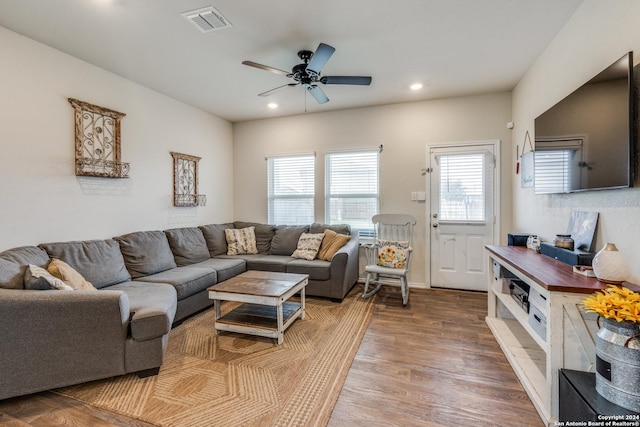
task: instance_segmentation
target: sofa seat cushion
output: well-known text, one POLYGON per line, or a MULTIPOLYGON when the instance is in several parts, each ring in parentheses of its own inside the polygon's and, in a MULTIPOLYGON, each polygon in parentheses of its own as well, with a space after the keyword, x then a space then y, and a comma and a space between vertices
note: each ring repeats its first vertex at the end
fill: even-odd
POLYGON ((174 287, 168 284, 154 283, 139 281, 128 281, 109 287, 108 290, 119 290, 124 292, 128 295, 130 310, 130 324, 132 339, 139 341, 153 339, 168 334, 175 317, 177 305, 176 291, 174 287))
POLYGON ((291 262, 295 259, 289 256, 266 255, 261 257, 252 259, 247 261, 247 269, 250 270, 266 271, 279 272, 286 272, 286 265, 291 262))
POLYGON ((315 280, 320 281, 329 280, 331 277, 331 262, 316 259, 310 261, 302 259, 296 259, 287 264, 286 269, 286 273, 308 274, 310 280, 315 280))
POLYGON ((226 259, 220 258, 210 259, 191 265, 191 267, 204 268, 209 268, 215 270, 217 273, 217 282, 221 282, 244 272, 247 270, 246 265, 246 261, 242 259, 230 257, 226 259))
POLYGON ((11 289, 24 289, 24 282, 25 272, 27 265, 32 264, 42 268, 46 268, 50 260, 46 252, 41 248, 34 246, 23 246, 0 252, 0 288, 11 289))
POLYGON ((177 267, 166 236, 162 231, 143 231, 131 233, 114 238, 119 244, 127 268, 133 279, 157 273, 177 267))
POLYGON ((45 250, 51 258, 55 258, 64 262, 79 273, 84 279, 98 289, 122 282, 129 281, 131 277, 127 269, 121 252, 118 243, 112 239, 102 240, 74 241, 42 244, 38 245, 45 250))
POLYGON ((177 299, 181 300, 204 290, 217 283, 217 271, 207 268, 199 268, 188 266, 190 267, 178 267, 138 279, 134 279, 145 282, 158 283, 167 283, 173 285, 177 293, 177 299))
POLYGON ((202 232, 198 227, 186 227, 167 230, 164 231, 175 260, 176 266, 186 266, 206 260, 210 258, 208 247, 202 232))

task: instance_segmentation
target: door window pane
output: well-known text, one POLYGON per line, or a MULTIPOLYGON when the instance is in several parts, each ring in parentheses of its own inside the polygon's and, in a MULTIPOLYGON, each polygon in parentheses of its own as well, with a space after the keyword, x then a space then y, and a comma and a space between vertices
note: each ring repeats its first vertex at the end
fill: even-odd
POLYGON ((485 154, 453 154, 451 155, 443 155, 438 158, 440 173, 440 192, 439 196, 440 204, 439 219, 446 221, 485 221, 486 217, 485 210, 485 177, 484 170, 485 154))

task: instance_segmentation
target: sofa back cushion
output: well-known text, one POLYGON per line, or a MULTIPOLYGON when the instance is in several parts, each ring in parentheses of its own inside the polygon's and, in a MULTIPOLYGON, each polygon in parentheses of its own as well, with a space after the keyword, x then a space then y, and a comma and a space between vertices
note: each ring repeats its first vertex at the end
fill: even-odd
POLYGON ((335 224, 331 225, 327 224, 314 223, 311 224, 309 233, 317 234, 318 233, 323 233, 327 229, 331 230, 339 234, 350 235, 351 233, 351 229, 349 224, 335 224))
POLYGON ((235 228, 239 229, 251 227, 255 227, 254 231, 258 253, 266 254, 270 253, 270 248, 273 237, 274 237, 275 227, 271 225, 251 222, 235 221, 234 224, 235 228))
POLYGON ((227 253, 227 244, 225 234, 225 229, 230 229, 235 228, 233 223, 225 223, 223 224, 211 224, 199 227, 203 234, 211 258, 212 258, 218 255, 223 255, 227 253))
POLYGON ((40 267, 46 268, 50 260, 46 252, 41 248, 34 246, 23 246, 0 252, 0 288, 11 289, 23 289, 25 272, 28 264, 33 264, 40 267))
POLYGON ((176 267, 176 264, 166 236, 162 231, 144 231, 131 233, 114 238, 119 244, 127 268, 132 278, 137 278, 161 272, 176 267))
POLYGON ((204 261, 210 258, 209 250, 202 232, 198 227, 189 227, 187 228, 177 228, 164 231, 177 266, 185 266, 204 261))
POLYGON ((112 239, 104 240, 76 241, 50 243, 38 245, 48 253, 51 258, 56 258, 63 261, 75 270, 85 279, 98 289, 130 280, 131 276, 127 270, 122 254, 116 241, 112 239))
POLYGON ((301 235, 304 233, 308 232, 309 226, 277 226, 275 229, 275 234, 272 240, 271 245, 270 254, 277 255, 292 255, 296 248, 301 235))

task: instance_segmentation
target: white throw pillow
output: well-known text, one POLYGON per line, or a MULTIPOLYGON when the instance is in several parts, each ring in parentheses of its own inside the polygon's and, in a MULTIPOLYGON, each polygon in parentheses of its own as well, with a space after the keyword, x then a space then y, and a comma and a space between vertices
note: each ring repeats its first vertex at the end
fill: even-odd
POLYGON ((225 236, 228 246, 227 255, 254 254, 258 254, 255 235, 255 226, 238 229, 225 229, 225 236))
POLYGON ((65 283, 60 279, 55 277, 46 270, 30 263, 25 271, 24 283, 27 290, 73 290, 73 288, 65 283))
POLYGON ((313 233, 303 233, 300 237, 298 241, 296 249, 291 256, 294 258, 299 258, 307 260, 311 260, 315 259, 317 255, 321 245, 325 233, 311 234, 313 233))

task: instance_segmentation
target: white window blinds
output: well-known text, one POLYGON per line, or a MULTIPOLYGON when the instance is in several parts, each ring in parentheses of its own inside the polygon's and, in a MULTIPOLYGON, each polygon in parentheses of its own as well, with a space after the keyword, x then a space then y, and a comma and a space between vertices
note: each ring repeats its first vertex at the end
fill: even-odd
POLYGON ((350 225, 353 233, 357 232, 361 237, 373 236, 373 225, 371 220, 374 215, 378 213, 379 205, 379 150, 364 151, 331 153, 326 154, 325 159, 325 219, 330 224, 346 223, 350 225))
POLYGON ((438 156, 438 161, 440 172, 440 210, 439 215, 441 221, 485 221, 486 217, 485 210, 485 161, 486 155, 482 153, 476 154, 455 154, 438 156))
POLYGON ((312 154, 302 155, 274 157, 268 157, 268 220, 270 224, 276 224, 298 225, 310 224, 314 222, 314 201, 315 173, 314 166, 316 157, 312 154))

